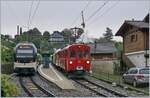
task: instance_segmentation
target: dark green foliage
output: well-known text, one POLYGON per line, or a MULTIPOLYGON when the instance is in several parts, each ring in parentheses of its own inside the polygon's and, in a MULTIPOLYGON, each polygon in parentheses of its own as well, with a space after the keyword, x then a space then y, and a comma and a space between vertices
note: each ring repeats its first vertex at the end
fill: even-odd
POLYGON ((18 42, 27 41, 32 42, 32 40, 38 38, 42 38, 41 32, 36 28, 32 29, 31 29, 28 31, 22 33, 24 34, 20 35, 16 35, 15 39, 18 44, 18 42))
POLYGON ((9 79, 10 77, 6 75, 2 74, 1 77, 1 93, 2 97, 15 97, 19 95, 19 93, 17 87, 14 83, 10 83, 9 79))
POLYGON ((76 30, 70 29, 65 28, 62 32, 61 30, 61 33, 64 37, 65 38, 65 42, 71 43, 76 41, 76 39, 78 39, 84 32, 85 31, 81 28, 76 28, 76 30))
POLYGON ((13 51, 9 48, 5 46, 2 45, 1 48, 1 55, 2 59, 1 57, 2 63, 13 62, 13 51))
POLYGON ((116 42, 115 45, 118 50, 121 51, 123 50, 123 43, 121 42, 116 42))
POLYGON ((64 37, 69 38, 71 36, 72 32, 70 29, 65 28, 61 33, 64 37))
POLYGON ((13 51, 12 51, 16 44, 10 39, 9 40, 6 36, 5 38, 2 34, 1 41, 1 57, 2 65, 4 63, 13 62, 13 51))
POLYGON ((109 41, 111 41, 113 37, 113 35, 112 31, 108 26, 106 29, 106 33, 103 34, 104 38, 109 41))
POLYGON ((107 27, 106 29, 106 33, 103 34, 103 37, 98 38, 100 39, 95 39, 96 42, 115 42, 111 39, 113 39, 113 34, 111 29, 107 27))
POLYGON ((51 51, 52 47, 48 41, 49 40, 43 40, 45 39, 41 40, 40 45, 40 50, 43 51, 51 51))
POLYGON ((37 60, 38 64, 41 64, 42 62, 42 58, 41 54, 38 53, 37 56, 37 60))
POLYGON ((41 38, 34 38, 30 41, 35 44, 35 46, 39 49, 40 48, 41 38))
POLYGON ((23 34, 21 35, 17 35, 15 38, 16 43, 21 42, 27 41, 30 42, 34 43, 35 45, 38 49, 39 51, 40 47, 40 43, 42 39, 42 37, 41 33, 37 28, 33 28, 33 29, 28 30, 30 31, 23 32, 23 34))
POLYGON ((50 33, 47 31, 46 30, 43 34, 43 38, 46 40, 48 40, 50 36, 50 33))

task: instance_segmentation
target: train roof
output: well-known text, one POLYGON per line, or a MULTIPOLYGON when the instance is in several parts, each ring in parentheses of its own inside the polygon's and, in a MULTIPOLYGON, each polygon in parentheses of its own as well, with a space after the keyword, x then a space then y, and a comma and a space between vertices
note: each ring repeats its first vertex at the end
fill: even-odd
POLYGON ((55 54, 63 50, 65 50, 73 46, 77 46, 82 45, 90 47, 89 48, 91 47, 87 44, 82 43, 84 44, 81 43, 76 43, 78 44, 74 44, 68 45, 65 47, 61 49, 57 49, 54 54, 55 54))
POLYGON ((62 49, 58 49, 54 52, 57 53, 62 49))
POLYGON ((60 51, 70 48, 70 47, 82 45, 90 47, 91 46, 89 46, 86 44, 79 43, 81 44, 78 43, 76 44, 72 44, 65 47, 61 49, 59 49, 54 53, 58 53, 60 51))
POLYGON ((84 45, 90 47, 86 44, 79 43, 81 44, 78 43, 76 44, 72 44, 65 47, 62 49, 66 49, 71 47, 74 46, 84 45))
POLYGON ((33 47, 37 53, 37 49, 35 45, 31 42, 20 42, 15 46, 14 51, 18 46, 23 45, 29 45, 33 46, 33 47))

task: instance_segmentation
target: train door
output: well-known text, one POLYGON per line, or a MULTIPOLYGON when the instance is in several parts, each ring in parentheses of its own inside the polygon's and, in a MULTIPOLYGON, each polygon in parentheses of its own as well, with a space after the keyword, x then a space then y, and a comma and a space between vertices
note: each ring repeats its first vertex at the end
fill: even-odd
POLYGON ((77 65, 76 54, 76 49, 73 47, 72 47, 68 50, 70 50, 69 61, 68 60, 69 64, 67 65, 69 65, 67 69, 70 71, 73 71, 75 68, 76 63, 77 65))
POLYGON ((79 71, 84 70, 84 66, 83 53, 83 46, 77 46, 76 49, 77 55, 77 57, 76 61, 77 59, 76 70, 79 71))
POLYGON ((84 47, 83 56, 84 61, 83 59, 84 67, 88 72, 91 68, 91 61, 90 52, 90 48, 88 47, 84 47))

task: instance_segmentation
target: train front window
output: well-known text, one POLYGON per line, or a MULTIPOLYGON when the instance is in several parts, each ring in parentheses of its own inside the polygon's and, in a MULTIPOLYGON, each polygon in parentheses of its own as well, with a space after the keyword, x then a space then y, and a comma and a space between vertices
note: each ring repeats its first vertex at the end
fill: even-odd
POLYGON ((78 52, 78 57, 81 58, 82 58, 82 51, 79 47, 77 54, 78 52))
POLYGON ((76 57, 76 54, 74 50, 70 50, 70 58, 72 58, 76 57))
POLYGON ((87 48, 84 52, 84 57, 87 58, 89 57, 89 52, 87 48))
POLYGON ((23 49, 19 49, 18 48, 17 53, 33 53, 33 50, 28 50, 30 49, 27 50, 23 49))

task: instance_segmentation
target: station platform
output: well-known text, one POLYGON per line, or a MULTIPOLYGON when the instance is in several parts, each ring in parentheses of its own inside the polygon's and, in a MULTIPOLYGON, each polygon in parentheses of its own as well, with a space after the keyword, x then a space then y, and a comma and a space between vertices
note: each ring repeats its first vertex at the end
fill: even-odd
POLYGON ((38 70, 39 74, 44 77, 49 81, 53 82, 54 83, 62 89, 75 89, 74 84, 73 86, 72 80, 71 80, 66 77, 51 65, 51 62, 49 65, 49 68, 43 68, 43 65, 40 65, 37 70, 38 70))

